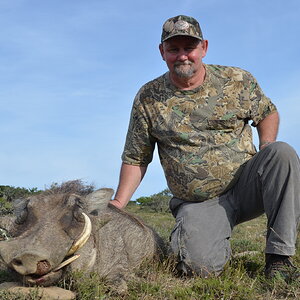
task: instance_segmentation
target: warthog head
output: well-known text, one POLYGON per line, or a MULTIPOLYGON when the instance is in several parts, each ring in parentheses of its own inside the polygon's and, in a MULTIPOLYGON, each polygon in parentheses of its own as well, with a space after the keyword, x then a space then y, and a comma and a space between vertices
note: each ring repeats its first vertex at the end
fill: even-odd
POLYGON ((18 201, 15 206, 15 216, 13 219, 13 225, 10 233, 12 237, 4 241, 0 241, 0 256, 7 266, 17 274, 22 277, 22 281, 28 285, 40 285, 47 286, 51 285, 59 279, 64 271, 64 267, 78 258, 77 251, 86 243, 90 236, 92 228, 91 222, 88 212, 95 211, 99 207, 93 207, 88 204, 87 197, 94 205, 101 197, 106 199, 105 207, 113 192, 111 189, 102 189, 86 196, 80 196, 70 193, 51 193, 39 195, 18 201))

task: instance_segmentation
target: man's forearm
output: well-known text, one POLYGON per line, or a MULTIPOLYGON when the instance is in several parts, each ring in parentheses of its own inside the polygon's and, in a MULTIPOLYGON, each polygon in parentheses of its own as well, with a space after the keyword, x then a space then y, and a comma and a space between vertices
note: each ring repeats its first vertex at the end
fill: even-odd
POLYGON ((259 137, 259 147, 260 151, 262 149, 271 143, 276 141, 277 136, 278 132, 279 122, 279 116, 277 112, 273 112, 275 113, 270 114, 257 125, 257 129, 259 137))
POLYGON ((133 194, 139 185, 145 174, 148 167, 130 165, 123 163, 122 164, 120 174, 119 184, 114 200, 111 201, 111 205, 112 204, 119 208, 124 208, 127 204, 131 198, 133 194))

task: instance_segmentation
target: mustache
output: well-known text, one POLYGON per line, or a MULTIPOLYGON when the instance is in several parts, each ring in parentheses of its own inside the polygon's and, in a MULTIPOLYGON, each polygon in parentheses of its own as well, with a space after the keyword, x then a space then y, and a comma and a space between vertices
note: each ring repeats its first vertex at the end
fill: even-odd
POLYGON ((175 62, 174 64, 175 68, 176 66, 187 65, 192 65, 192 62, 188 61, 183 61, 185 62, 175 62))

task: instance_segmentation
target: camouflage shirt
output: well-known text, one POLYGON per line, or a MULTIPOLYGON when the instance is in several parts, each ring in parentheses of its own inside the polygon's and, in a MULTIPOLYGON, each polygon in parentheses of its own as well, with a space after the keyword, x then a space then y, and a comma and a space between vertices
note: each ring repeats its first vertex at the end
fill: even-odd
POLYGON ((252 120, 252 126, 256 126, 261 120, 276 110, 275 106, 263 93, 255 79, 250 73, 239 68, 214 65, 204 65, 206 69, 206 76, 202 85, 192 90, 181 90, 172 85, 169 79, 169 72, 143 86, 138 93, 134 102, 125 146, 122 158, 124 163, 134 165, 146 166, 152 161, 154 147, 157 142, 160 160, 163 167, 169 188, 175 197, 189 201, 203 201, 219 195, 229 188, 235 181, 243 164, 249 160, 256 152, 252 139, 252 131, 247 121, 252 120))

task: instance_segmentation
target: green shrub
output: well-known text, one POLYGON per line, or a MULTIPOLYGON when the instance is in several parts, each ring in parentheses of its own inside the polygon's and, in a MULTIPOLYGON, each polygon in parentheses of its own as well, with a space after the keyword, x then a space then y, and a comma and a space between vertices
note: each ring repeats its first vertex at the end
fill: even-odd
POLYGON ((166 189, 149 197, 141 197, 137 199, 136 198, 136 202, 144 209, 147 209, 154 212, 170 212, 169 206, 169 202, 172 197, 172 195, 169 189, 166 189))
POLYGON ((9 202, 5 199, 1 197, 0 198, 0 216, 3 215, 7 214, 12 213, 13 209, 13 207, 11 203, 12 202, 9 202))
POLYGON ((26 188, 16 187, 5 185, 0 185, 0 198, 4 198, 6 201, 10 202, 18 198, 23 198, 33 194, 39 193, 40 191, 36 188, 26 188))

